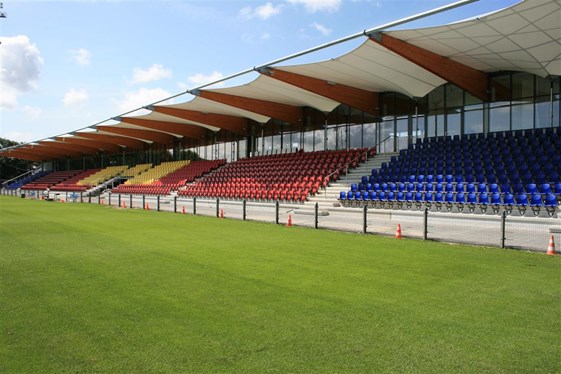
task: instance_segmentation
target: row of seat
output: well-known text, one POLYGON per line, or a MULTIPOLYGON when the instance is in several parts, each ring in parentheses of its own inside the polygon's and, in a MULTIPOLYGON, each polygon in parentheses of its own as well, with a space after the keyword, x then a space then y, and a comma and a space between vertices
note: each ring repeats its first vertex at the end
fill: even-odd
POLYGON ((182 196, 199 197, 219 197, 239 199, 274 200, 305 201, 309 195, 316 194, 320 188, 339 178, 340 173, 359 164, 375 154, 374 149, 359 148, 348 150, 305 152, 300 151, 292 154, 283 154, 242 159, 226 165, 218 171, 207 176, 177 193, 182 196))
POLYGON ((365 205, 376 208, 394 207, 401 209, 406 208, 411 209, 414 205, 418 210, 423 204, 430 208, 434 203, 438 211, 445 203, 449 212, 453 206, 462 212, 465 205, 469 207, 468 211, 473 212, 475 206, 479 206, 483 212, 490 206, 496 214, 502 208, 510 211, 515 206, 524 215, 526 207, 530 207, 537 216, 543 207, 551 217, 554 214, 558 205, 558 197, 553 194, 514 194, 484 193, 446 193, 398 192, 354 191, 342 192, 339 197, 339 202, 344 206, 360 207, 365 205))
POLYGON ((375 191, 394 192, 398 191, 405 192, 461 192, 468 193, 472 192, 505 193, 540 193, 545 194, 552 193, 561 195, 561 181, 554 184, 545 183, 538 186, 532 183, 526 185, 516 184, 513 186, 506 184, 499 185, 495 183, 488 184, 486 183, 457 183, 453 182, 445 183, 425 183, 421 182, 413 183, 376 183, 365 182, 356 184, 356 183, 351 184, 351 191, 375 191))

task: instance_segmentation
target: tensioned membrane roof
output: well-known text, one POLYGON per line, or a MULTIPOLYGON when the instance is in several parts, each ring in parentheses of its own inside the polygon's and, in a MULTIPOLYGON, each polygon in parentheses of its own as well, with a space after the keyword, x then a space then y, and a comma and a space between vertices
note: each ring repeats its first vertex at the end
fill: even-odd
POLYGON ((269 66, 257 69, 260 75, 250 83, 228 88, 189 90, 196 97, 183 103, 160 105, 147 105, 148 114, 133 116, 120 116, 113 118, 117 123, 100 124, 48 139, 2 150, 0 156, 39 161, 93 154, 100 152, 114 153, 124 149, 141 149, 148 144, 157 143, 171 145, 174 141, 187 138, 204 140, 211 134, 225 131, 245 135, 251 122, 266 125, 274 120, 289 124, 298 124, 302 118, 302 109, 308 107, 328 114, 342 103, 369 113, 376 113, 378 94, 382 92, 397 92, 410 97, 423 97, 437 87, 449 82, 484 100, 488 100, 488 73, 499 71, 518 71, 531 73, 543 77, 561 75, 561 0, 525 0, 508 8, 468 20, 441 26, 397 31, 379 31, 363 34, 364 42, 351 52, 330 60, 307 64, 284 66, 269 66))

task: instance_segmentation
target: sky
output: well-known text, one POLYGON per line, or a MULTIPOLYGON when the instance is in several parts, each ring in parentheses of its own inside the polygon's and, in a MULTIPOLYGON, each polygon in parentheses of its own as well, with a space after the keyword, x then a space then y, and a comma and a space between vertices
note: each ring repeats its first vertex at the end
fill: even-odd
MULTIPOLYGON (((14 0, 1 0, 6 18, 0 18, 0 137, 22 142, 30 142, 67 133, 109 120, 106 124, 114 123, 111 118, 159 101, 163 104, 191 101, 193 97, 188 94, 165 100, 170 97, 272 61, 403 18, 449 4, 451 0, 167 0, 68 0, 64 1, 14 0)), ((471 4, 398 27, 402 29, 433 26, 459 21, 504 8, 518 2, 514 0, 480 0, 471 4)), ((366 38, 358 38, 281 64, 288 65, 315 62, 338 57, 356 48, 366 38)), ((256 78, 255 72, 230 79, 211 87, 229 87, 246 83, 256 78)))

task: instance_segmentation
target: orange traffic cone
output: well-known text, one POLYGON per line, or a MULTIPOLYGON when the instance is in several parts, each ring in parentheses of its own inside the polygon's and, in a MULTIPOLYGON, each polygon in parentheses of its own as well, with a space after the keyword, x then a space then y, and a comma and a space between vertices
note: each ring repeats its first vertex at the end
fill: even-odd
POLYGON ((121 208, 124 208, 122 209, 126 208, 126 203, 124 202, 122 202, 121 208))
POLYGON ((399 223, 397 226, 395 237, 397 239, 401 239, 402 237, 401 225, 399 223))
POLYGON ((146 203, 145 206, 145 210, 150 210, 150 208, 148 203, 146 203))
POLYGON ((286 224, 287 227, 292 227, 292 218, 290 213, 288 216, 287 226, 286 224))
POLYGON ((104 205, 104 199, 101 199, 100 201, 101 205, 104 205))
POLYGON ((65 202, 64 199, 61 199, 60 202, 63 203, 65 202))
POLYGON ((185 206, 183 206, 182 209, 181 213, 184 214, 186 214, 185 206))
POLYGON ((220 209, 219 219, 220 218, 224 218, 224 213, 223 209, 220 209))
POLYGON ((555 236, 551 235, 548 247, 547 254, 548 255, 556 255, 555 245, 554 238, 554 237, 555 236))

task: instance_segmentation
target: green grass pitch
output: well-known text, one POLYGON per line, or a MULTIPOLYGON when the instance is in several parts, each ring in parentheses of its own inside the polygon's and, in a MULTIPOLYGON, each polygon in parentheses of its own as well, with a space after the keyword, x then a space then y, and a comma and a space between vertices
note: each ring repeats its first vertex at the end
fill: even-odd
POLYGON ((382 237, 161 212, 111 208, 106 206, 35 201, 0 196, 0 373, 141 372, 239 372, 250 373, 274 372, 479 373, 561 373, 561 256, 382 237))

